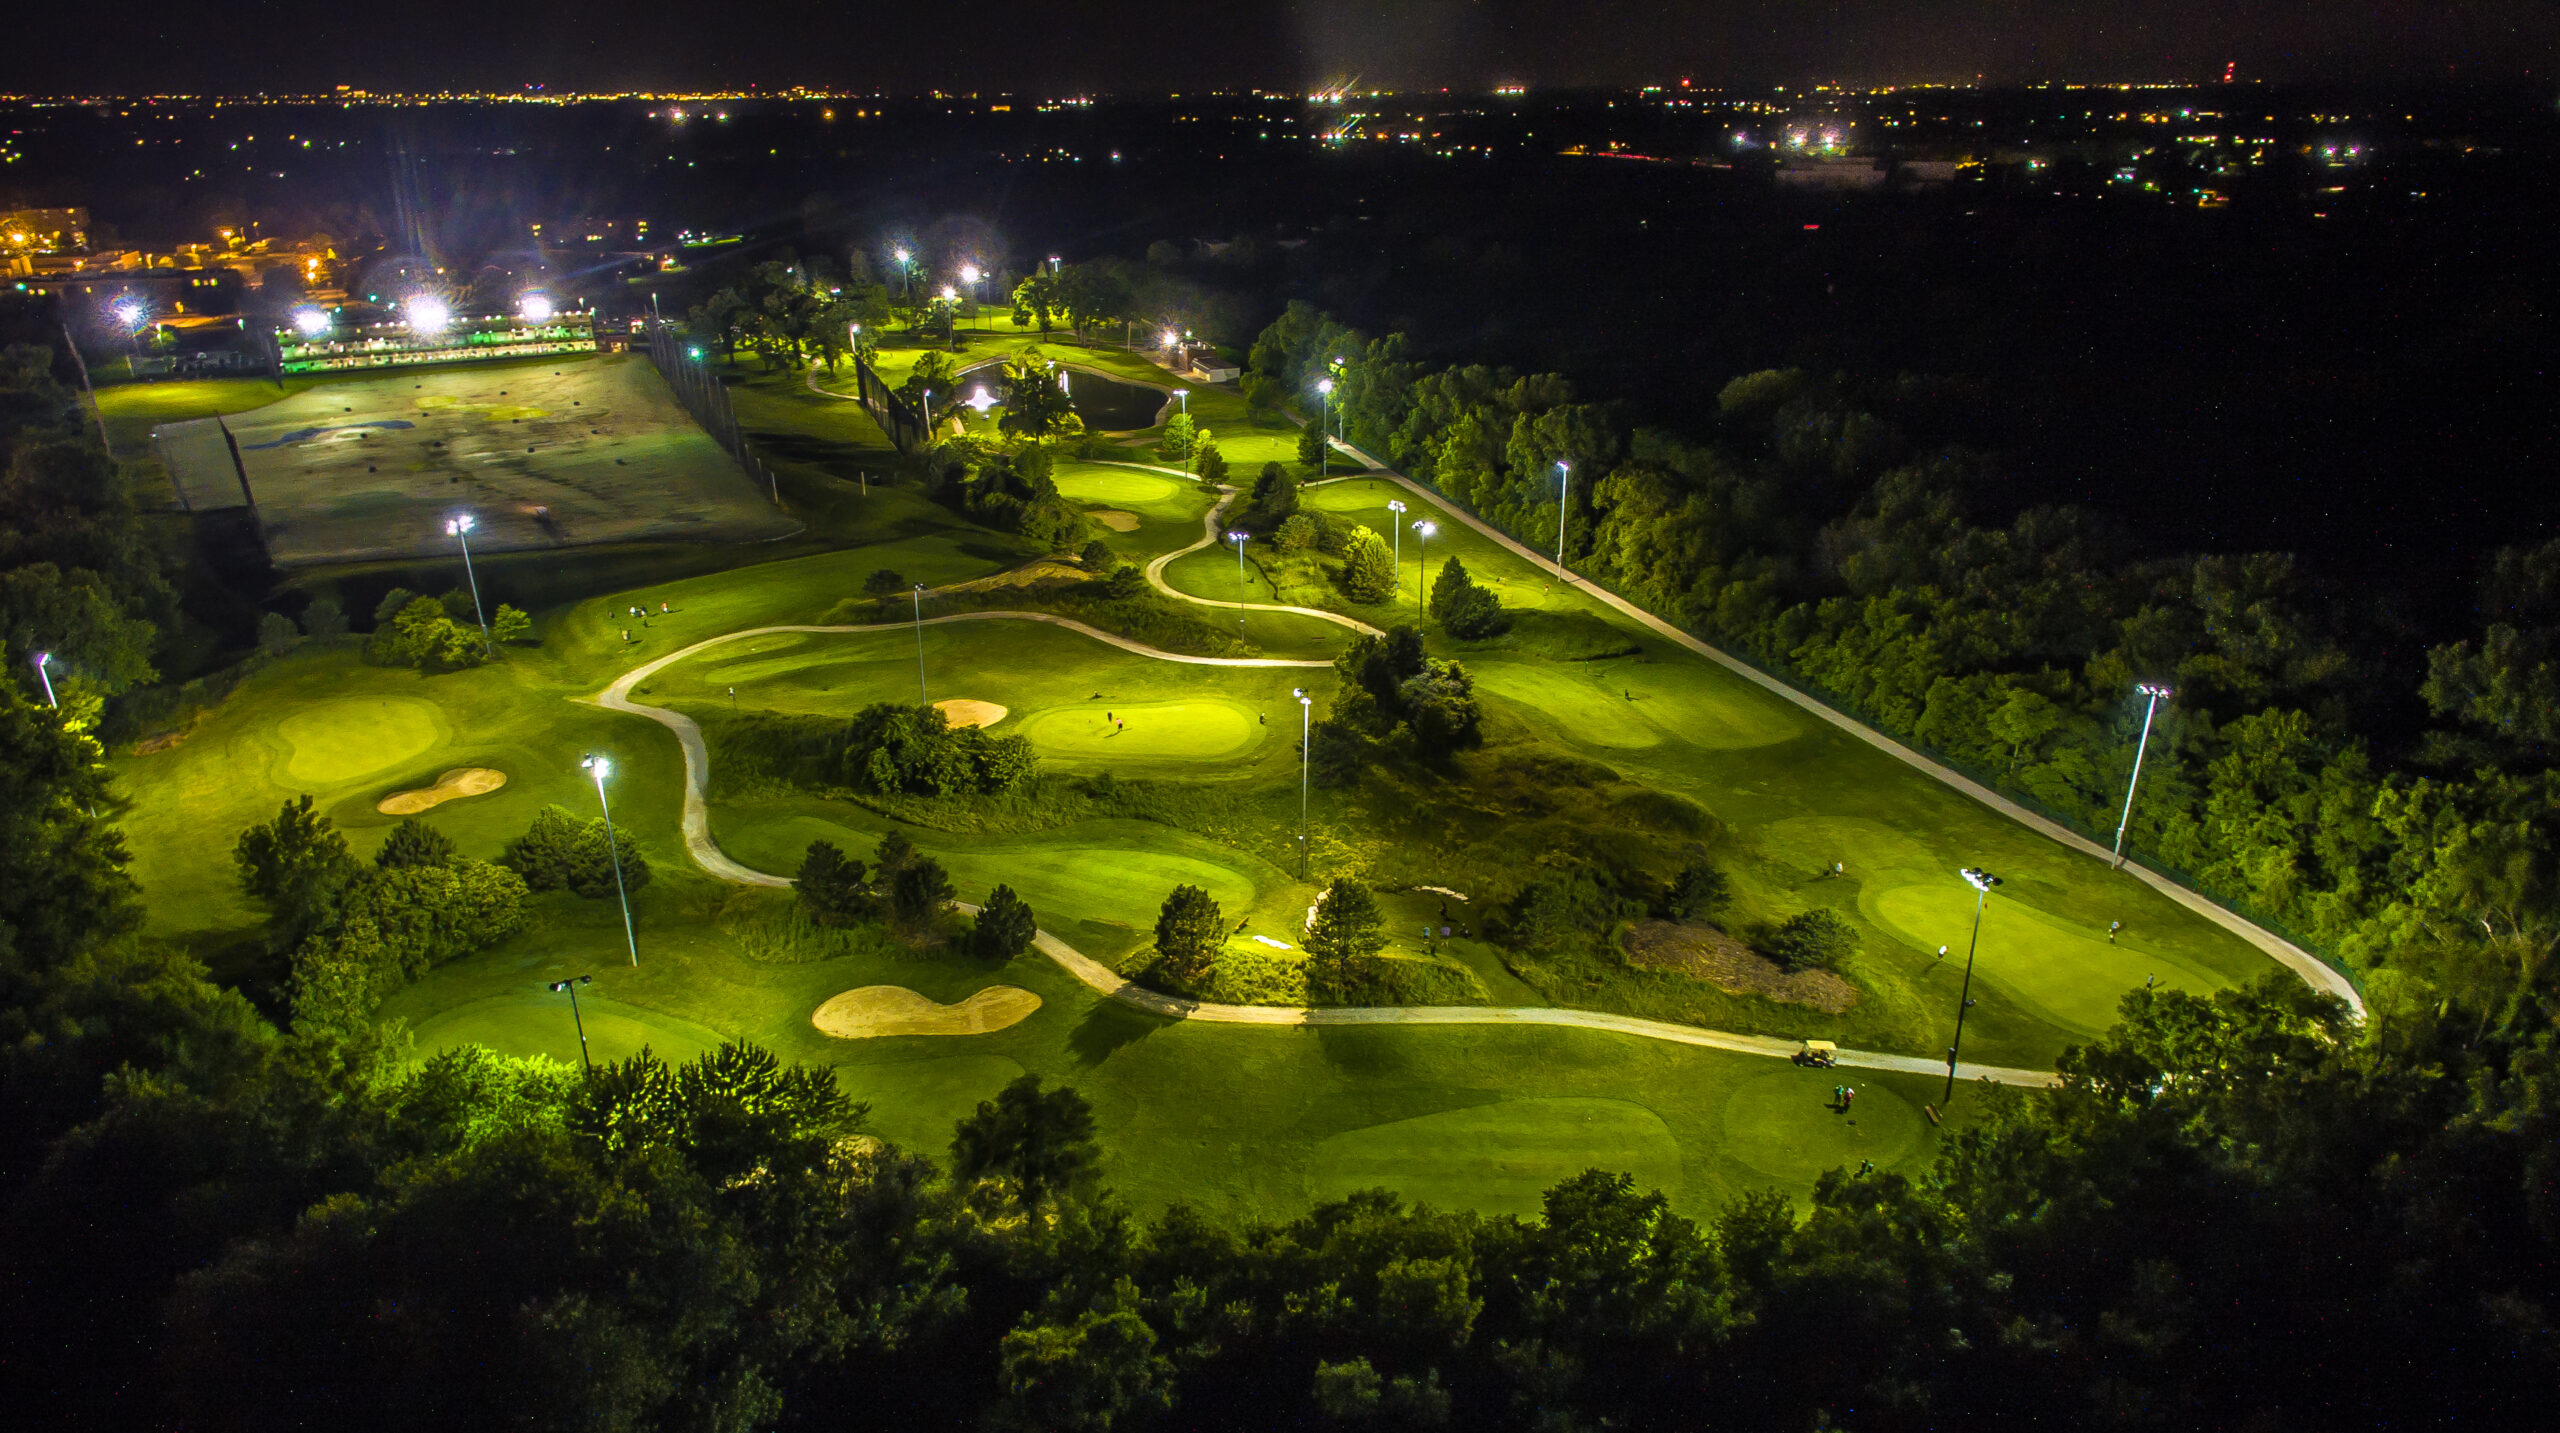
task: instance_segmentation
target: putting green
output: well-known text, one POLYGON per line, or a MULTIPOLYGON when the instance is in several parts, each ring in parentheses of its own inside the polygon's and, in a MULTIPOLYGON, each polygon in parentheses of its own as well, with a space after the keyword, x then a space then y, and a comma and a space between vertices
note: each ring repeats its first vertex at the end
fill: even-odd
POLYGON ((1054 480, 1061 495, 1078 502, 1145 505, 1169 502, 1181 496, 1184 486, 1180 481, 1166 475, 1132 469, 1094 466, 1068 465, 1056 473, 1054 480))
POLYGON ((1346 1131, 1322 1142, 1313 1154, 1308 1182, 1313 1199, 1333 1199, 1366 1188, 1385 1187, 1419 1201, 1489 1213, 1531 1214, 1540 1209, 1543 1192, 1558 1182, 1591 1168, 1632 1173, 1640 1187, 1676 1195, 1682 1181, 1680 1146, 1661 1118, 1643 1105, 1607 1098, 1565 1097, 1507 1100, 1346 1131))
MULTIPOLYGON (((423 1055, 466 1044, 482 1044, 511 1057, 539 1055, 575 1062, 579 1060, 578 1030, 566 997, 540 991, 487 997, 442 1011, 417 1024, 414 1032, 418 1051, 423 1055)), ((582 994, 577 1014, 584 1026, 589 1055, 598 1062, 627 1058, 645 1046, 670 1061, 688 1060, 719 1046, 723 1038, 716 1032, 674 1016, 582 994)))
POLYGON ((1255 712, 1242 704, 1216 700, 1124 704, 1085 703, 1048 709, 1024 719, 1017 729, 1043 757, 1074 759, 1176 759, 1215 760, 1240 756, 1268 738, 1271 729, 1258 724, 1255 712), (1106 711, 1119 723, 1105 722, 1106 711))
POLYGON ((1738 1086, 1727 1101, 1724 1122, 1726 1152, 1750 1169, 1775 1179, 1804 1185, 1835 1166, 1855 1168, 1862 1159, 1886 1166, 1912 1152, 1923 1140, 1922 1118, 1912 1105, 1879 1082, 1861 1080, 1855 1071, 1790 1068, 1761 1075, 1738 1086), (1833 1087, 1846 1084, 1858 1091, 1847 1114, 1829 1108, 1833 1087))
MULTIPOLYGON (((2156 976, 2162 985, 2204 994, 2228 985, 2229 981, 2131 935, 2110 946, 2102 932, 2069 925, 2017 901, 1994 897, 1984 912, 1975 969, 1977 981, 1987 981, 2075 1032, 2096 1033, 2113 1022, 2121 996, 2144 976, 2156 976)), ((1963 959, 1974 915, 1974 898, 1969 888, 1913 885, 1887 888, 1871 896, 1870 916, 1924 950, 1949 945, 1951 962, 1963 959)))
POLYGON ((448 731, 440 710, 431 703, 414 698, 382 697, 333 699, 306 706, 277 722, 275 730, 288 749, 284 773, 295 781, 327 785, 354 780, 396 767, 444 742, 448 731))

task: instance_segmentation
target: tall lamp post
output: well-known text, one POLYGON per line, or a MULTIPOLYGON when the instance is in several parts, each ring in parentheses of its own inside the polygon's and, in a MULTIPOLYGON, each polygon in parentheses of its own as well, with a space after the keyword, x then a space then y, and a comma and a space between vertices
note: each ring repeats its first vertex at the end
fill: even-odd
POLYGON ((483 631, 485 649, 493 649, 493 642, 477 589, 476 576, 468 550, 467 534, 475 525, 475 518, 467 512, 451 517, 446 524, 446 533, 459 541, 466 566, 466 576, 472 592, 476 616, 483 631))
POLYGON ((1400 590, 1400 540, 1407 506, 1400 500, 1390 499, 1384 507, 1391 514, 1392 552, 1391 558, 1392 568, 1399 576, 1396 586, 1400 590))
POLYGON ((50 683, 48 670, 50 659, 50 651, 43 651, 35 654, 35 664, 50 708, 59 710, 58 699, 50 683))
POLYGON ((911 250, 901 247, 893 250, 893 256, 901 272, 902 286, 902 295, 912 307, 913 271, 911 250))
POLYGON ((1318 381, 1316 389, 1320 396, 1320 407, 1318 424, 1320 460, 1319 478, 1326 476, 1329 469, 1329 443, 1328 439, 1331 399, 1334 386, 1331 377, 1318 381))
POLYGON ((926 689, 925 654, 921 631, 921 597, 926 588, 921 583, 913 585, 912 594, 914 613, 914 629, 918 654, 920 702, 930 705, 926 689))
POLYGON ((1990 891, 2001 884, 2000 878, 1978 868, 1964 868, 1960 873, 1977 892, 1977 902, 1955 1027, 1954 1041, 1949 1048, 1947 1083, 1942 1105, 1951 1101, 1954 1089, 1963 1027, 1966 1013, 1972 1003, 1969 994, 1984 904, 1990 891))
POLYGON ((2137 749, 2137 755, 2129 781, 2123 810, 2114 843, 2111 869, 2120 869, 2124 861, 2123 852, 2134 797, 2147 748, 2148 736, 2157 706, 2162 699, 2174 696, 2173 689, 2161 685, 2145 683, 2137 685, 2137 691, 2147 696, 2147 703, 2142 733, 2137 749))
POLYGON ((1309 838, 1308 827, 1308 801, 1311 747, 1311 711, 1312 699, 1301 687, 1292 691, 1302 708, 1302 734, 1301 829, 1298 837, 1301 850, 1301 881, 1308 879, 1309 838))
POLYGON ((1226 539, 1235 545, 1240 586, 1246 581, 1243 561, 1244 546, 1250 536, 1247 532, 1240 530, 1231 530, 1225 534, 1226 539))
POLYGON ((575 1024, 580 1042, 582 1062, 587 1074, 592 1075, 592 1064, 587 1038, 584 1034, 582 1016, 577 1005, 576 986, 592 983, 592 975, 582 975, 549 983, 547 988, 554 993, 565 993, 569 995, 575 1024))
POLYGON ((606 826, 609 858, 613 867, 619 899, 626 928, 626 938, 632 965, 637 966, 636 934, 618 854, 618 840, 610 817, 609 802, 606 797, 605 782, 611 771, 609 759, 600 755, 588 755, 580 763, 592 774, 606 826))
POLYGON ((1559 499, 1559 530, 1556 560, 1560 579, 1570 582, 1571 577, 1565 563, 1567 518, 1569 514, 1570 463, 1559 459, 1556 465, 1562 477, 1559 499))
POLYGON ((1413 524, 1418 538, 1417 581, 1417 609, 1426 608, 1425 586, 1427 579, 1427 539, 1436 532, 1436 524, 1424 519, 1413 524))

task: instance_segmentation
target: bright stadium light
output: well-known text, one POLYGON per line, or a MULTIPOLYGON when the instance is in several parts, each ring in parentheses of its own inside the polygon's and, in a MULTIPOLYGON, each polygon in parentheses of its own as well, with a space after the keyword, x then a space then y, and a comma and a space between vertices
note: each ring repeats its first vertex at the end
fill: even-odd
POLYGON ((402 305, 412 332, 431 334, 443 331, 451 321, 451 310, 443 300, 433 295, 421 294, 410 297, 402 305))
POLYGON ((295 325, 303 335, 316 337, 327 332, 332 326, 329 314, 317 308, 306 307, 297 310, 294 315, 295 325))
POLYGON ((542 323, 553 317, 555 311, 552 302, 545 296, 538 294, 528 294, 520 302, 520 314, 527 322, 542 323))

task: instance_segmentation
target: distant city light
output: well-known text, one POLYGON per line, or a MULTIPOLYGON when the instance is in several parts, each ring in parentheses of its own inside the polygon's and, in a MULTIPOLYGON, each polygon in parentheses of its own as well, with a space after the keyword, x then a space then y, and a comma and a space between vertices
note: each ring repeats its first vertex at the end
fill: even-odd
POLYGON ((440 333, 450 324, 452 315, 449 306, 440 298, 426 293, 410 297, 404 302, 403 308, 413 333, 440 333))

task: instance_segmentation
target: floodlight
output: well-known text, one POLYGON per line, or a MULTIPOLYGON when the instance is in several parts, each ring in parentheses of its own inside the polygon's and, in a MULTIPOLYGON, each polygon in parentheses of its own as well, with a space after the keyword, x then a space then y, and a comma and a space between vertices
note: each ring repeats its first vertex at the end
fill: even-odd
POLYGON ((520 302, 520 314, 526 321, 534 323, 547 322, 554 314, 553 302, 541 294, 528 294, 520 302))
POLYGON ((964 264, 958 272, 962 282, 974 285, 981 278, 981 272, 975 264, 964 264))
POLYGON ((1423 537, 1426 538, 1436 533, 1436 524, 1427 520, 1414 523, 1414 530, 1423 537))
POLYGON ((940 296, 943 300, 948 301, 956 300, 957 296, 956 288, 950 285, 946 285, 941 288, 940 296))
POLYGON ((320 309, 307 307, 295 311, 294 318, 295 326, 306 336, 318 336, 328 331, 332 325, 329 315, 320 309))
POLYGON ((449 519, 446 528, 448 535, 460 536, 474 529, 476 523, 472 514, 464 513, 449 519))
POLYGON ((2145 683, 2137 685, 2137 692, 2148 696, 2165 699, 2174 696, 2174 689, 2163 685, 2145 683))
POLYGON ((443 300, 431 294, 419 294, 406 300, 403 306, 411 331, 421 333, 436 333, 446 328, 451 320, 451 310, 443 300))
POLYGON ((999 401, 991 396, 986 388, 982 385, 975 388, 966 403, 982 415, 999 401))
POLYGON ((137 328, 143 325, 148 315, 146 309, 139 303, 128 300, 117 305, 115 312, 127 328, 137 328))
POLYGON ((1334 385, 1331 379, 1327 378, 1319 381, 1315 388, 1319 393, 1328 395, 1333 391, 1334 385))
POLYGON ((1985 893, 2002 884, 2001 879, 1979 868, 1963 868, 1961 873, 1965 880, 1979 891, 1985 893))
POLYGON ((581 766, 590 772, 599 785, 610 775, 611 767, 609 759, 600 755, 590 755, 582 759, 581 766))
POLYGON ((1175 347, 1178 342, 1178 335, 1172 330, 1168 329, 1163 334, 1163 346, 1167 348, 1175 347))
POLYGON ((910 251, 904 248, 894 249, 894 259, 901 264, 907 263, 911 257, 910 251))

